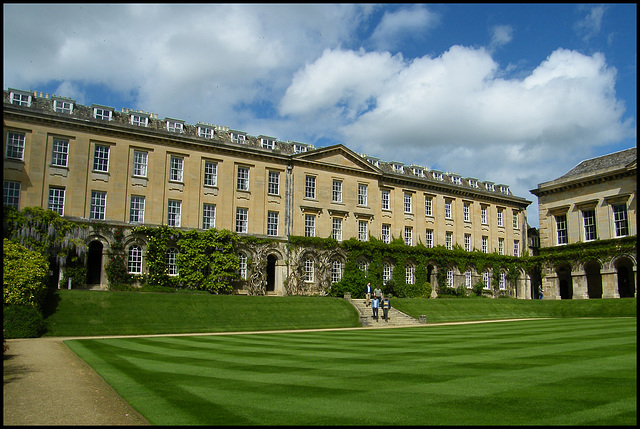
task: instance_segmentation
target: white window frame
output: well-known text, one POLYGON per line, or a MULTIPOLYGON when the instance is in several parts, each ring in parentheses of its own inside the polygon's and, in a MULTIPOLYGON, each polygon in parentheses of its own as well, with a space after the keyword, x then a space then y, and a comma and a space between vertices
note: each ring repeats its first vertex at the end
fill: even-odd
POLYGON ((22 106, 29 107, 31 106, 32 98, 33 97, 29 94, 19 92, 15 92, 11 91, 10 94, 10 103, 16 105, 22 106))
POLYGON ((389 244, 391 241, 391 231, 390 233, 391 225, 389 224, 382 224, 381 236, 382 240, 385 244, 389 244))
POLYGON ((388 190, 381 190, 381 206, 382 210, 390 210, 390 191, 388 190))
POLYGON ((359 220, 358 223, 358 240, 362 242, 364 242, 368 241, 369 237, 368 228, 369 224, 368 220, 359 220))
POLYGON ((3 183, 3 206, 10 206, 19 209, 19 205, 21 188, 21 182, 5 180, 3 183))
POLYGON ((513 210, 512 212, 513 218, 512 222, 513 226, 514 227, 512 228, 517 230, 519 227, 519 213, 517 210, 513 210))
POLYGON ((279 213, 274 211, 268 211, 267 218, 267 235, 270 236, 278 236, 279 213))
POLYGON ((426 229, 425 234, 425 247, 429 248, 433 248, 434 247, 433 234, 433 230, 431 229, 426 229))
POLYGON ((167 268, 167 274, 170 276, 178 276, 178 268, 177 264, 178 254, 178 250, 172 247, 168 248, 165 254, 165 261, 167 268))
POLYGON ((184 176, 184 158, 180 156, 171 155, 170 160, 170 174, 169 181, 182 183, 184 176))
POLYGON ((134 244, 129 247, 127 254, 128 254, 127 263, 127 270, 129 274, 142 274, 142 249, 140 245, 134 244))
POLYGON ((412 264, 408 264, 406 265, 405 266, 405 280, 406 284, 414 285, 415 281, 415 268, 412 264))
POLYGON ((489 272, 487 271, 483 271, 482 276, 484 285, 484 289, 488 290, 489 288, 490 290, 491 277, 489 272))
POLYGON ((334 260, 332 264, 331 277, 331 279, 332 283, 339 282, 342 278, 342 262, 338 260, 334 260))
POLYGON ((100 172, 108 172, 109 170, 110 146, 104 145, 96 144, 94 150, 94 154, 93 171, 100 172))
POLYGON ((452 200, 448 199, 445 199, 444 207, 445 213, 445 219, 451 219, 453 218, 452 209, 452 200))
POLYGON ((181 227, 181 206, 182 200, 176 200, 168 199, 167 221, 167 225, 173 227, 181 227))
POLYGON ((446 249, 451 250, 452 250, 453 246, 453 233, 450 231, 446 231, 445 234, 445 245, 446 249))
POLYGON ((305 198, 311 199, 315 199, 316 197, 316 177, 311 175, 306 175, 305 178, 305 198))
POLYGON ((466 202, 464 202, 463 205, 463 219, 465 222, 469 222, 471 221, 470 212, 470 203, 466 202))
POLYGON ((469 234, 465 234, 464 237, 464 249, 465 251, 470 252, 471 250, 471 235, 469 234))
POLYGON ((504 226, 504 217, 503 215, 504 209, 499 207, 497 209, 497 226, 502 227, 504 226))
POLYGON ((183 133, 184 131, 184 125, 182 122, 178 121, 170 120, 166 120, 166 125, 167 131, 177 133, 183 133))
POLYGON ((304 276, 304 282, 309 283, 315 282, 314 281, 315 269, 315 265, 314 261, 311 257, 307 257, 304 262, 305 275, 304 276))
POLYGON ((149 120, 148 116, 140 114, 131 114, 130 117, 130 124, 133 125, 145 127, 149 126, 148 125, 148 120, 149 120))
POLYGON ((148 157, 148 152, 144 151, 134 150, 133 155, 133 176, 140 177, 147 177, 148 157))
POLYGON ((93 117, 97 119, 111 121, 112 119, 113 114, 113 110, 111 109, 106 108, 102 107, 94 107, 93 110, 93 117))
POLYGON ((584 231, 584 237, 585 241, 591 241, 596 240, 597 236, 596 221, 596 213, 595 209, 590 209, 586 210, 582 210, 582 214, 584 231))
POLYGON ((316 218, 315 214, 305 214, 305 224, 304 228, 305 237, 314 237, 316 236, 315 223, 316 218))
POLYGON ((236 233, 248 233, 248 208, 236 208, 236 233))
POLYGON ((239 262, 239 274, 242 279, 245 280, 247 279, 247 264, 248 258, 244 253, 240 253, 236 256, 238 256, 239 262))
POLYGON ((198 136, 204 138, 209 139, 213 139, 214 137, 214 132, 213 128, 201 126, 198 126, 198 136))
POLYGON ((433 217, 433 198, 431 197, 426 196, 425 199, 425 216, 432 217, 433 217))
POLYGON ((502 290, 506 290, 507 288, 506 273, 504 272, 500 272, 499 285, 499 289, 502 290))
POLYGON ((24 160, 24 153, 26 145, 26 134, 24 133, 13 131, 7 131, 7 138, 5 154, 5 159, 24 160))
POLYGON ((392 269, 391 264, 387 263, 386 261, 383 265, 383 272, 382 276, 383 284, 386 284, 392 277, 392 269))
POLYGON ((205 161, 204 170, 204 178, 203 180, 204 186, 217 187, 217 169, 218 163, 211 161, 205 161))
POLYGON ((413 228, 410 226, 405 226, 404 231, 404 241, 405 245, 412 246, 413 244, 413 228))
POLYGON ((249 187, 250 169, 249 167, 241 166, 237 166, 237 190, 244 191, 249 191, 249 187))
POLYGON ((520 255, 520 244, 518 240, 515 240, 514 243, 514 256, 519 257, 520 255))
POLYGON ((273 150, 275 147, 275 140, 270 138, 262 137, 261 140, 261 147, 267 149, 273 150))
POLYGON ((358 205, 361 206, 367 206, 368 204, 368 185, 366 184, 358 184, 358 205))
POLYGON ((404 213, 412 213, 412 194, 410 193, 405 192, 404 195, 404 213))
POLYGON ((556 233, 557 245, 563 245, 568 244, 567 218, 566 213, 561 215, 556 215, 555 217, 556 229, 556 233))
POLYGON ((342 240, 342 218, 337 217, 333 217, 332 220, 332 238, 339 242, 343 241, 342 240))
POLYGON ((131 195, 130 204, 130 222, 133 223, 140 223, 140 224, 144 223, 145 201, 145 196, 131 195))
POLYGON ((246 142, 246 134, 232 133, 230 133, 230 138, 232 142, 240 144, 245 144, 246 142))
POLYGON ((58 213, 59 215, 64 216, 65 188, 57 187, 50 187, 49 189, 48 204, 47 208, 58 213))
POLYGON ((614 227, 614 231, 615 237, 624 237, 629 235, 628 214, 628 209, 626 203, 619 204, 612 204, 611 206, 613 215, 614 227))
POLYGON ((69 140, 55 137, 52 140, 52 148, 51 165, 59 167, 68 167, 69 144, 69 140))
POLYGON ((502 237, 498 238, 498 254, 500 255, 504 255, 505 253, 504 238, 500 238, 502 237))
POLYGON ((487 206, 483 206, 482 204, 481 209, 481 223, 484 225, 488 224, 488 213, 487 206))
POLYGON ((448 288, 453 288, 454 286, 454 274, 453 270, 449 268, 450 269, 446 269, 446 284, 448 288))
POLYGON ((208 229, 215 228, 216 220, 216 205, 208 203, 203 203, 203 224, 202 229, 208 229))
POLYGON ((488 241, 488 237, 486 236, 482 236, 482 245, 481 243, 482 249, 482 253, 489 253, 488 246, 489 248, 488 241))
POLYGON ((466 270, 468 271, 465 271, 465 285, 467 289, 471 289, 473 285, 472 282, 472 273, 470 270, 466 270))
POLYGON ((73 113, 73 109, 74 103, 71 101, 62 100, 54 99, 53 102, 53 110, 58 113, 62 113, 69 114, 73 113))
POLYGON ((279 184, 280 172, 276 171, 269 171, 268 174, 268 194, 273 195, 279 195, 279 184))
POLYGON ((343 182, 340 180, 335 179, 333 180, 332 191, 332 202, 336 202, 341 203, 342 201, 342 186, 343 182))

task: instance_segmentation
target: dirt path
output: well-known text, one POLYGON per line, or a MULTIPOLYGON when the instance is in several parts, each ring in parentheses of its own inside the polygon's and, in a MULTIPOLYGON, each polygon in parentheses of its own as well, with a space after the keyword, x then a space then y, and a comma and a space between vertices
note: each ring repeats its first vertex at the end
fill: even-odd
POLYGON ((79 358, 58 338, 37 338, 29 339, 7 340, 8 349, 3 362, 4 373, 3 382, 3 425, 148 425, 147 421, 127 404, 97 373, 79 358))

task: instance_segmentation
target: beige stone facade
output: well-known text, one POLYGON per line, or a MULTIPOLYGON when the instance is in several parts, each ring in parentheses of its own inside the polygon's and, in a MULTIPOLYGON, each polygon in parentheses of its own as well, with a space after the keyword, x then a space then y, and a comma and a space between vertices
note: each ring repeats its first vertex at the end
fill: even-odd
MULTIPOLYGON (((386 162, 355 152, 342 145, 319 148, 306 144, 279 140, 265 136, 253 137, 226 127, 202 123, 191 125, 172 118, 159 119, 151 113, 98 105, 82 106, 73 100, 17 90, 4 91, 3 131, 4 179, 4 203, 21 208, 35 206, 52 209, 71 219, 118 225, 166 225, 189 229, 217 228, 231 230, 243 235, 274 239, 273 245, 241 248, 249 264, 243 272, 248 293, 320 293, 331 279, 332 259, 344 260, 344 254, 313 254, 314 267, 307 265, 310 256, 286 254, 289 236, 332 237, 340 241, 355 237, 367 241, 370 236, 387 241, 399 237, 409 245, 446 246, 521 257, 527 250, 526 199, 513 195, 508 186, 395 162, 386 162)), ((103 268, 110 239, 94 230, 89 238, 102 263, 94 265, 100 273, 90 283, 107 284, 103 268)), ((124 247, 138 243, 144 248, 146 244, 130 236, 124 247)))
MULTIPOLYGON (((561 251, 564 246, 570 247, 578 243, 584 243, 587 250, 606 245, 616 247, 617 242, 629 242, 628 238, 637 237, 637 156, 636 147, 626 150, 584 161, 562 177, 539 185, 537 189, 530 191, 538 197, 540 224, 540 237, 541 255, 546 248, 561 251)), ((621 250, 608 255, 595 256, 591 259, 573 258, 572 262, 558 265, 546 263, 544 268, 543 285, 545 299, 566 299, 611 298, 635 296, 637 280, 637 253, 633 244, 633 251, 621 250)))

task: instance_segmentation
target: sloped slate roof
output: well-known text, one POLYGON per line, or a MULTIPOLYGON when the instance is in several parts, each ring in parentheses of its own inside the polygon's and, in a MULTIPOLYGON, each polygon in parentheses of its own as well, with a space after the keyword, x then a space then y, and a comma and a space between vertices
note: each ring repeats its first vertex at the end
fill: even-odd
POLYGON ((564 179, 582 175, 606 169, 617 167, 621 168, 629 165, 637 160, 637 148, 632 148, 610 154, 590 159, 583 161, 567 173, 558 179, 564 179))

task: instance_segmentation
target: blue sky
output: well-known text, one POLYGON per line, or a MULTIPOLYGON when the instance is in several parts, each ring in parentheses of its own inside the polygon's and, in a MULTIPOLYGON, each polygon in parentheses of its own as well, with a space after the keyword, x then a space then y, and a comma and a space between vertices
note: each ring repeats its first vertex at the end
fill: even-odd
POLYGON ((191 123, 206 122, 261 135, 324 146, 338 143, 386 161, 398 161, 511 186, 512 193, 530 200, 528 223, 538 227, 537 198, 528 192, 542 183, 561 176, 583 160, 636 146, 637 122, 637 8, 635 4, 500 4, 496 5, 470 4, 282 4, 198 4, 194 5, 150 4, 4 4, 4 88, 31 90, 74 98, 78 103, 144 110, 191 123))

